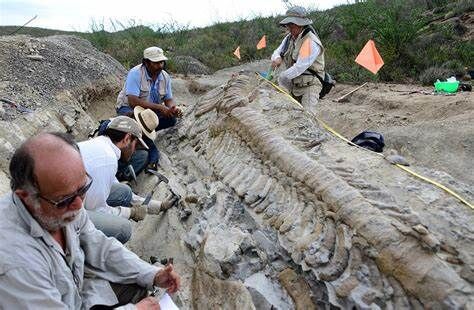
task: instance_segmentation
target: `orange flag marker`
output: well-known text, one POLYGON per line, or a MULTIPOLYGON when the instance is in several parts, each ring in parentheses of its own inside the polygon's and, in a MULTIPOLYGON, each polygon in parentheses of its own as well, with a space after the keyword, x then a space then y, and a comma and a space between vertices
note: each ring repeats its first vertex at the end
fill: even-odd
POLYGON ((239 60, 241 59, 240 52, 240 46, 238 46, 233 53, 239 60))
POLYGON ((300 49, 299 53, 299 57, 304 58, 309 57, 311 54, 311 41, 308 37, 303 43, 300 49))
POLYGON ((374 74, 376 74, 379 70, 384 64, 383 60, 378 52, 376 48, 373 40, 369 40, 359 54, 355 60, 359 64, 374 74))
POLYGON ((257 44, 257 50, 259 50, 266 47, 266 37, 264 34, 263 36, 257 44))

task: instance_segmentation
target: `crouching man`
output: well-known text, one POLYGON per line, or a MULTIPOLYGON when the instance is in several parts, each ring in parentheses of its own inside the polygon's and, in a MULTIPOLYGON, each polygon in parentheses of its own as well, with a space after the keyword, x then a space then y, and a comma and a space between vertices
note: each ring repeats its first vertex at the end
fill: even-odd
POLYGON ((77 144, 68 136, 57 133, 43 133, 28 140, 20 146, 13 156, 10 163, 11 185, 12 191, 0 199, 0 234, 2 238, 0 245, 0 309, 87 309, 99 305, 116 307, 123 306, 122 310, 134 307, 128 303, 138 301, 135 308, 140 309, 151 307, 158 308, 157 301, 152 297, 143 298, 146 294, 146 289, 151 289, 154 285, 167 288, 170 293, 176 292, 180 285, 180 278, 171 265, 162 268, 148 264, 120 244, 116 239, 107 237, 100 231, 95 228, 82 206, 84 196, 94 181, 87 175, 77 144), (126 283, 128 288, 122 289, 126 283), (130 300, 133 295, 136 300, 130 300))
POLYGON ((129 186, 118 182, 116 176, 119 159, 125 162, 129 161, 138 144, 148 147, 142 138, 143 128, 133 119, 126 116, 117 116, 110 121, 103 135, 78 143, 86 171, 95 180, 85 197, 84 206, 88 212, 91 220, 98 229, 108 236, 113 237, 123 243, 127 242, 131 236, 132 228, 129 219, 136 221, 142 221, 148 213, 156 214, 171 207, 175 204, 177 197, 170 196, 163 201, 151 200, 146 206, 142 205, 146 199, 134 194, 129 186))

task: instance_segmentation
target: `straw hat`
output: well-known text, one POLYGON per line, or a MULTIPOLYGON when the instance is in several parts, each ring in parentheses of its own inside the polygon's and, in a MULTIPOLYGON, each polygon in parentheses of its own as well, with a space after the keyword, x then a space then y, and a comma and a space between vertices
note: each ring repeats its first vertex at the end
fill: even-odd
POLYGON ((140 106, 136 106, 134 109, 134 116, 139 125, 142 129, 143 133, 152 140, 156 140, 156 133, 155 129, 159 126, 159 119, 155 112, 150 109, 146 109, 140 106))

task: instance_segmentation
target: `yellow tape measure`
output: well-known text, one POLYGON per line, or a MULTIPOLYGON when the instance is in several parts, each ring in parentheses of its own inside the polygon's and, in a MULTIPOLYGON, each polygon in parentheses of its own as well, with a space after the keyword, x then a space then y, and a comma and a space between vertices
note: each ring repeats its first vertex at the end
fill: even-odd
MULTIPOLYGON (((352 145, 385 158, 384 154, 374 152, 367 149, 361 147, 353 143, 349 140, 337 132, 314 114, 310 111, 305 110, 303 106, 294 98, 279 86, 261 76, 259 73, 256 73, 259 77, 265 81, 270 84, 276 89, 287 96, 290 100, 302 109, 308 114, 318 121, 324 128, 339 138, 348 143, 352 145)), ((399 164, 394 164, 399 168, 418 178, 435 186, 443 190, 454 197, 472 209, 474 209, 474 205, 463 198, 458 194, 452 190, 441 184, 435 181, 421 175, 404 166, 399 164)))

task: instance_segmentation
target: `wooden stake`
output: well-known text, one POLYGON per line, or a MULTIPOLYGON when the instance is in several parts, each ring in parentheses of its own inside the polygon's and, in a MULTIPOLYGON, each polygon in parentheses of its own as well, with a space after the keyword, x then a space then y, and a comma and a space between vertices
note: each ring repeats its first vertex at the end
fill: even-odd
POLYGON ((356 88, 352 90, 348 93, 335 100, 337 102, 343 102, 344 99, 353 93, 360 89, 368 83, 366 82, 356 88))

